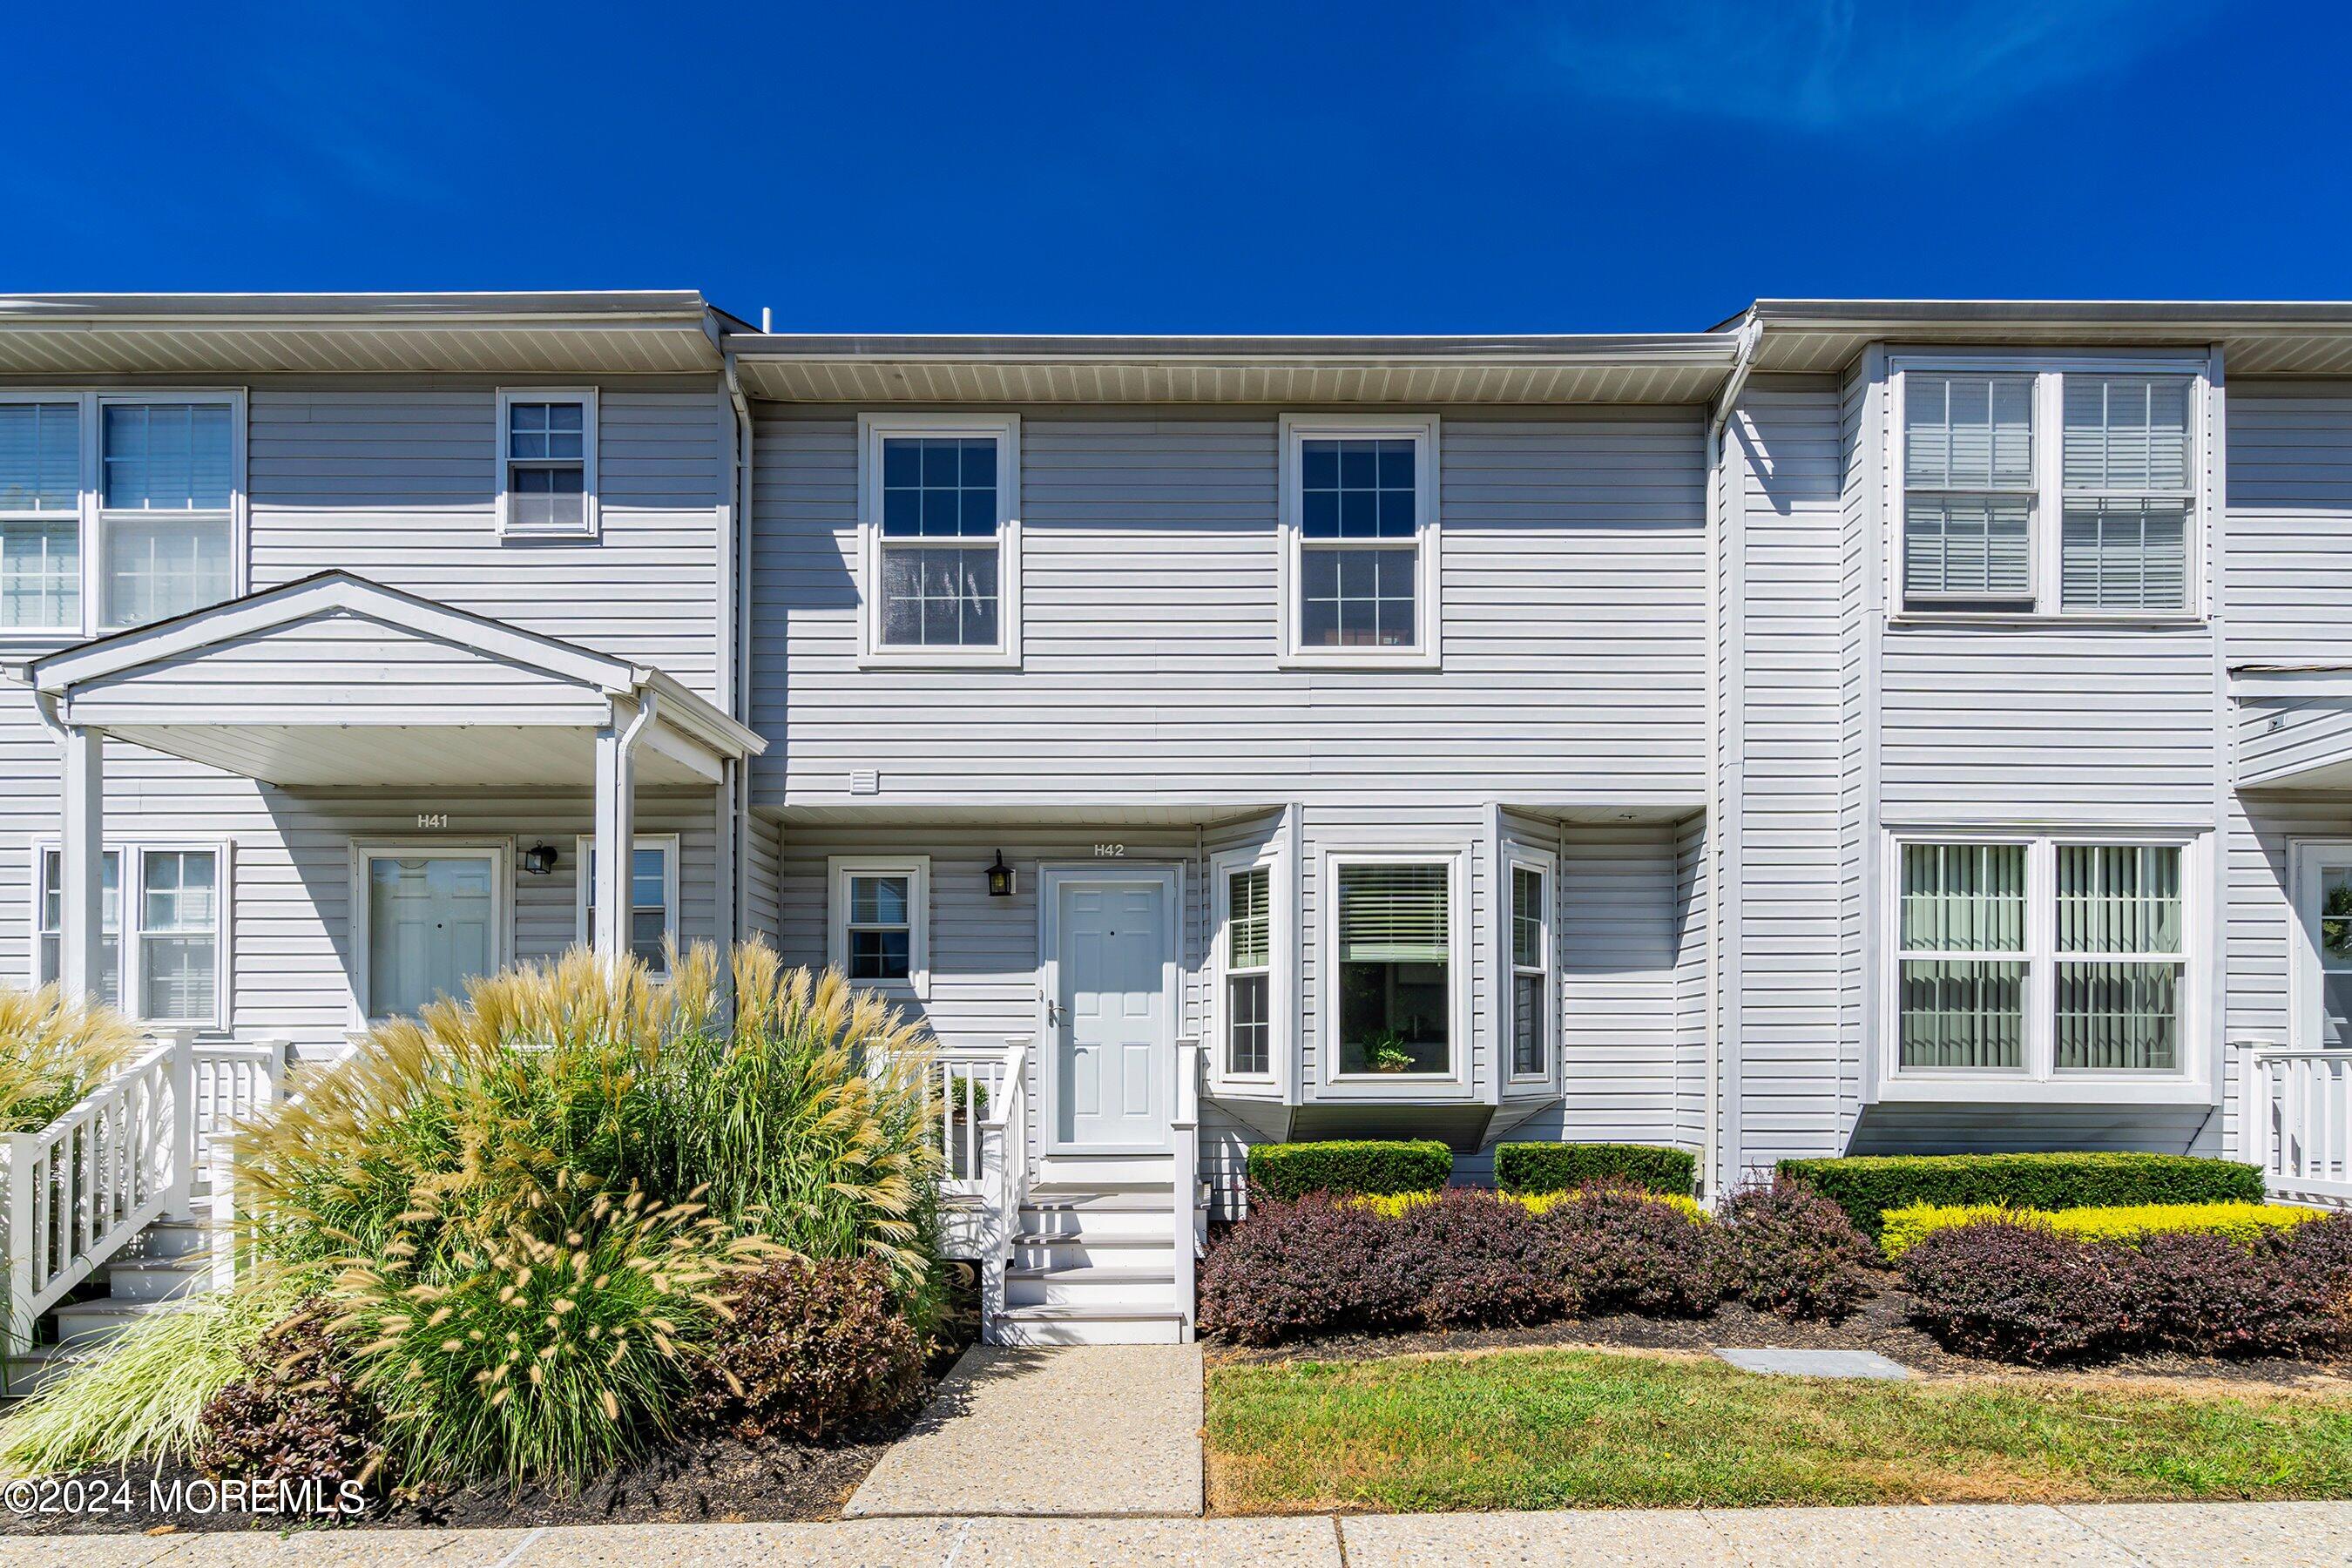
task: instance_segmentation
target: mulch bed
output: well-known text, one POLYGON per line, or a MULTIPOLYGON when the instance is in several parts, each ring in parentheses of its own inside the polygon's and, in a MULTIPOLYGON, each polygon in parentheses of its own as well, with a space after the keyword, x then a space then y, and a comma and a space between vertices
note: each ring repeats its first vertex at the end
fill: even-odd
POLYGON ((1265 1347, 1212 1346, 1212 1363, 1262 1364, 1295 1361, 1351 1361, 1483 1350, 1587 1347, 1708 1352, 1722 1348, 1855 1349, 1874 1351, 1932 1378, 1992 1374, 2032 1377, 2078 1375, 2085 1371, 2121 1376, 2231 1381, 2260 1385, 2282 1385, 2352 1377, 2352 1357, 2203 1358, 2179 1354, 2126 1357, 2087 1364, 2039 1369, 1952 1353, 1908 1321, 1913 1300, 1886 1271, 1875 1294, 1842 1323, 1791 1322, 1729 1302, 1705 1320, 1652 1318, 1622 1313, 1518 1328, 1341 1335, 1265 1347))

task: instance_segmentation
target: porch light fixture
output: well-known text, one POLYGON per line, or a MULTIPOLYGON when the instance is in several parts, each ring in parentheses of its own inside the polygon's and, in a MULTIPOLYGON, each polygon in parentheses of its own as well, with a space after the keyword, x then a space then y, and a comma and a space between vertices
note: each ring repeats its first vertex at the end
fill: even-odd
POLYGON ((1013 896, 1015 885, 1015 871, 1003 862, 1001 850, 995 852, 994 863, 986 871, 988 895, 993 898, 1005 898, 1013 896))
POLYGON ((559 852, 552 844, 541 843, 524 851, 520 858, 520 868, 532 876, 546 876, 551 874, 558 861, 559 852))

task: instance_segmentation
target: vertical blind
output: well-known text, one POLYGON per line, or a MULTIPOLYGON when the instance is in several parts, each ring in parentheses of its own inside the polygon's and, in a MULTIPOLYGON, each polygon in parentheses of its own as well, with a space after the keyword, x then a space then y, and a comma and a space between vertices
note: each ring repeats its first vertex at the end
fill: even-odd
POLYGON ((1906 595, 1948 598, 2021 599, 2032 595, 2031 533, 2035 484, 2032 434, 2033 378, 2030 375, 1910 374, 1906 376, 1904 574, 1906 595))
POLYGON ((1448 867, 1438 865, 1342 866, 1339 877, 1340 960, 1349 963, 1444 963, 1449 957, 1448 867))
POLYGON ((2024 1065, 2026 976, 2026 847, 2021 845, 1906 845, 1903 850, 1899 922, 1900 1061, 1905 1068, 2021 1069, 2024 1065), (2014 952, 2015 959, 1962 959, 1912 956, 1941 952, 2014 952))
POLYGON ((2056 849, 2056 1033, 2054 1066, 2061 1071, 2168 1071, 2178 1066, 2180 960, 2183 946, 2180 849, 2170 846, 2061 846, 2056 849), (2137 955, 2133 960, 2069 958, 2069 954, 2137 955))

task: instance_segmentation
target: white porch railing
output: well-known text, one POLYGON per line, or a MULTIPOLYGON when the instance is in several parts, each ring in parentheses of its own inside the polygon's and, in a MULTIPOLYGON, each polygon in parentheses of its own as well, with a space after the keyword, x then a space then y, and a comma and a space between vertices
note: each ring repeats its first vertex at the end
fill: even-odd
POLYGON ((961 1053, 939 1055, 934 1066, 939 1089, 938 1145, 941 1155, 942 1192, 951 1201, 978 1199, 985 1195, 986 1175, 983 1163, 984 1125, 989 1110, 1002 1100, 1007 1058, 1004 1052, 980 1054, 961 1053))
POLYGON ((2245 1158, 2261 1168, 2273 1197, 2352 1203, 2352 1050, 2287 1050, 2258 1044, 2247 1047, 2241 1107, 2245 1127, 2245 1158))
POLYGON ((1006 1274, 1028 1192, 1027 1106, 1026 1070, 1028 1040, 1012 1040, 997 1060, 993 1088, 980 1117, 978 1221, 974 1237, 981 1264, 982 1321, 984 1334, 992 1343, 1007 1304, 1006 1274))
POLYGON ((1199 1099, 1205 1056, 1198 1039, 1179 1039, 1174 1055, 1174 1091, 1171 1102, 1171 1181, 1173 1200, 1171 1227, 1174 1292, 1177 1307, 1183 1316, 1182 1338, 1189 1342, 1194 1337, 1196 1310, 1195 1269, 1195 1226, 1199 1214, 1199 1099))
POLYGON ((281 1097, 289 1043, 280 1038, 263 1038, 253 1042, 200 1043, 195 1047, 194 1098, 196 1109, 197 1170, 209 1173, 215 1137, 268 1110, 281 1097))
POLYGON ((39 1131, 6 1135, 0 1157, 0 1253, 6 1266, 5 1348, 12 1352, 27 1348, 37 1320, 148 1225, 160 1217, 187 1217, 195 1163, 194 1047, 191 1031, 164 1032, 114 1076, 39 1131))

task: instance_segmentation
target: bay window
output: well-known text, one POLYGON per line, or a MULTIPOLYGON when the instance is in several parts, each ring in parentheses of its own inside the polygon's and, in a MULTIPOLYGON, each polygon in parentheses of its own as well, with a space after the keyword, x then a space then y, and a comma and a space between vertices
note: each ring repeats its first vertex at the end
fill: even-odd
POLYGON ((1894 1007, 1898 1075, 2051 1078, 2180 1074, 2190 1007, 2189 843, 2077 839, 2063 836, 1899 842, 1895 859, 1894 1007))
POLYGON ((1274 961, 1276 939, 1274 906, 1275 866, 1271 861, 1221 857, 1213 868, 1223 936, 1218 1001, 1223 1055, 1221 1075, 1228 1079, 1270 1079, 1276 1071, 1276 1043, 1282 1036, 1275 1017, 1274 961))
POLYGON ((45 392, 0 392, 0 636, 73 638, 168 618, 236 596, 244 588, 240 534, 244 507, 245 406, 238 393, 45 392))
POLYGON ((1436 1076, 1454 1073, 1455 982, 1452 862, 1367 858, 1333 860, 1337 1070, 1340 1075, 1436 1076))
POLYGON ((1549 909, 1549 866, 1515 858, 1510 863, 1509 951, 1510 969, 1508 1017, 1510 1075, 1516 1079, 1541 1078, 1549 1072, 1551 963, 1550 921, 1549 909))
POLYGON ((1310 666, 1434 664, 1437 652, 1437 547, 1436 420, 1336 416, 1284 417, 1281 523, 1285 663, 1310 666))
POLYGON ((2184 362, 2026 363, 1991 359, 1897 363, 1900 601, 1906 612, 2126 616, 2192 613, 2200 497, 2197 426, 2202 401, 2202 365, 2184 362))

